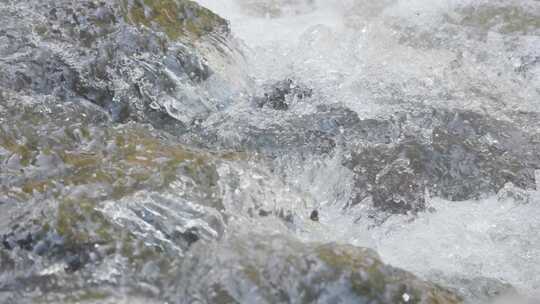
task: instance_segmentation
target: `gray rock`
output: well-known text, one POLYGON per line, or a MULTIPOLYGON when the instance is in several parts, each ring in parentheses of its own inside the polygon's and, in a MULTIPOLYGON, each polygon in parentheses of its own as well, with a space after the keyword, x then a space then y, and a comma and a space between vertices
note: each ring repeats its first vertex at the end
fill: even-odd
POLYGON ((164 0, 143 1, 139 0, 107 0, 103 1, 3 1, 0 5, 0 41, 5 41, 0 48, 0 88, 30 94, 51 95, 69 101, 80 98, 93 102, 108 111, 114 121, 123 122, 130 120, 148 121, 156 126, 180 131, 197 117, 208 116, 204 94, 192 93, 199 83, 208 79, 212 73, 201 53, 194 46, 197 42, 207 41, 219 52, 220 39, 206 38, 214 35, 226 37, 229 31, 227 21, 189 0, 172 1, 164 0), (176 115, 170 111, 172 99, 178 109, 182 103, 190 111, 176 115), (170 12, 168 18, 162 16, 166 11, 170 12))
POLYGON ((273 109, 278 110, 288 110, 291 103, 301 99, 308 98, 312 96, 312 90, 304 85, 296 82, 290 79, 285 79, 287 80, 280 81, 270 86, 267 90, 263 97, 256 97, 254 100, 255 104, 259 107, 267 106, 273 109))
POLYGON ((185 260, 174 282, 183 282, 183 285, 174 285, 176 291, 169 296, 174 299, 197 300, 204 303, 239 303, 250 302, 255 299, 259 303, 297 302, 308 303, 327 303, 331 302, 360 303, 439 303, 444 304, 461 303, 461 299, 450 292, 430 283, 420 280, 408 272, 383 264, 377 254, 370 249, 338 244, 303 244, 279 235, 262 237, 254 233, 231 238, 210 246, 195 246, 189 258, 185 260))
POLYGON ((534 135, 522 130, 514 124, 471 112, 443 110, 423 111, 421 115, 412 115, 405 113, 396 114, 394 129, 399 130, 399 136, 387 138, 372 121, 359 121, 359 127, 365 136, 358 142, 362 143, 345 159, 344 164, 355 173, 355 193, 351 200, 354 205, 371 196, 374 205, 383 210, 394 212, 421 211, 425 206, 424 191, 451 200, 465 200, 479 197, 483 195, 497 193, 508 181, 523 189, 535 189, 534 169, 540 167, 540 158, 537 145, 532 139, 534 135), (421 136, 426 133, 429 137, 421 136))

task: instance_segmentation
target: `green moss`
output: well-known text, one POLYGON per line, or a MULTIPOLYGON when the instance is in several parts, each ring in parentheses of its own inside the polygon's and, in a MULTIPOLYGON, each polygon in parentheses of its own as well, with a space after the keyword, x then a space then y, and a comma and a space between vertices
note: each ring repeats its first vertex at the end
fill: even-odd
POLYGON ((80 128, 82 136, 86 139, 90 139, 91 137, 90 131, 85 127, 80 128))
POLYGON ((61 296, 61 298, 50 297, 50 294, 41 294, 33 298, 33 303, 63 303, 70 304, 93 303, 102 303, 106 300, 112 296, 110 293, 103 291, 91 289, 76 291, 64 296, 61 296))
POLYGON ((57 219, 55 229, 58 234, 65 239, 67 247, 72 247, 77 248, 89 244, 100 244, 107 243, 113 240, 113 227, 101 213, 101 212, 95 209, 96 203, 90 200, 83 200, 77 201, 66 199, 59 203, 57 214, 57 219))
POLYGON ((30 165, 34 157, 37 153, 37 143, 34 141, 27 141, 26 143, 22 144, 19 143, 11 137, 7 136, 0 136, 0 146, 9 151, 20 156, 22 166, 26 166, 30 165))
POLYGON ((369 249, 365 249, 348 246, 340 246, 334 249, 332 245, 324 245, 317 248, 318 257, 340 275, 349 274, 349 281, 351 285, 352 291, 362 298, 366 298, 370 301, 382 301, 384 296, 391 296, 393 299, 393 303, 403 303, 402 295, 407 293, 410 297, 409 303, 450 304, 462 303, 460 299, 452 294, 435 285, 423 282, 407 272, 384 265, 375 253, 369 249))
MULTIPOLYGON (((65 125, 66 121, 59 117, 58 125, 51 125, 55 131, 65 130, 45 139, 33 129, 23 128, 17 125, 19 120, 9 124, 10 128, 0 128, 0 146, 11 153, 18 155, 23 166, 28 166, 34 162, 36 156, 41 153, 61 159, 63 163, 54 174, 46 178, 29 176, 6 188, 5 192, 15 195, 17 200, 23 201, 35 192, 47 193, 56 197, 61 194, 66 186, 75 186, 93 184, 102 184, 105 198, 119 199, 141 189, 158 190, 168 186, 172 182, 176 180, 179 174, 187 174, 197 182, 204 182, 203 188, 213 187, 217 181, 216 168, 210 163, 221 156, 191 151, 180 145, 171 144, 166 140, 144 126, 137 125, 115 128, 94 128, 90 131, 89 126, 82 122, 68 122, 76 125, 65 125), (80 135, 89 141, 94 141, 97 143, 89 147, 80 142, 80 137, 68 130, 80 129, 80 135), (112 141, 116 145, 109 145, 112 141)), ((46 123, 52 124, 54 120, 46 123)))
POLYGON ((61 152, 61 157, 64 162, 65 163, 78 169, 82 169, 90 167, 94 167, 99 164, 102 157, 96 154, 84 153, 79 153, 61 152))
POLYGON ((111 295, 102 291, 92 290, 86 290, 81 293, 77 295, 72 296, 65 300, 70 301, 74 302, 73 303, 102 301, 106 299, 111 295))
POLYGON ((194 2, 187 0, 122 0, 122 5, 125 12, 125 21, 134 25, 147 27, 155 30, 164 32, 170 40, 176 40, 182 37, 190 37, 197 38, 207 34, 219 28, 224 28, 228 25, 226 21, 209 10, 200 6, 194 2))
POLYGON ((351 246, 340 246, 338 251, 331 245, 324 245, 317 248, 317 252, 320 259, 333 268, 340 269, 356 268, 360 267, 364 268, 371 267, 378 264, 381 264, 376 254, 372 251, 368 249, 359 248, 351 246))
POLYGON ((26 194, 31 194, 35 191, 42 193, 47 192, 45 191, 51 187, 51 183, 49 181, 29 180, 29 181, 25 183, 22 187, 23 192, 28 193, 26 194))

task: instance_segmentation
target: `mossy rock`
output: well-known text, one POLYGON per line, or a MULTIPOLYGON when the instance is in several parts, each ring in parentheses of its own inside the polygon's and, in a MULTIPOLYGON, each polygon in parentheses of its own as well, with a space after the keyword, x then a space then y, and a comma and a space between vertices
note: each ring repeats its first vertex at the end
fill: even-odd
POLYGON ((331 301, 346 303, 400 304, 398 303, 453 304, 462 303, 461 299, 451 292, 434 284, 420 279, 408 272, 383 263, 378 255, 371 249, 333 243, 327 244, 303 243, 283 235, 260 235, 252 233, 231 237, 210 248, 201 244, 192 249, 191 253, 197 262, 203 261, 202 264, 189 265, 195 269, 208 272, 207 263, 212 266, 211 277, 207 277, 206 273, 189 274, 194 277, 203 276, 203 286, 197 281, 197 288, 203 295, 209 290, 217 291, 207 296, 209 302, 242 303, 254 298, 263 303, 325 303, 331 301), (239 288, 231 288, 231 286, 242 286, 239 288))
POLYGON ((4 236, 10 250, 17 247, 30 254, 37 254, 51 261, 64 261, 69 272, 83 268, 87 263, 99 261, 112 254, 118 254, 130 262, 131 267, 141 267, 149 261, 162 261, 158 266, 166 272, 167 257, 159 241, 150 244, 104 214, 101 208, 105 201, 121 204, 127 201, 120 199, 142 192, 168 193, 172 183, 185 184, 190 191, 185 199, 197 204, 213 207, 221 203, 217 185, 218 179, 216 163, 220 161, 219 153, 211 153, 193 149, 175 142, 171 136, 147 125, 135 123, 116 125, 106 122, 93 123, 92 114, 78 115, 72 112, 71 106, 84 113, 80 105, 65 105, 58 107, 53 103, 50 108, 61 112, 41 112, 38 106, 22 106, 12 115, 6 115, 6 124, 0 127, 0 150, 8 160, 14 156, 24 160, 16 167, 10 167, 4 162, 0 163, 1 191, 15 203, 6 206, 6 212, 12 214, 8 222, 0 226, 0 242, 4 236), (31 117, 35 123, 29 124, 21 116, 31 117))
POLYGON ((389 298, 394 303, 417 303, 444 304, 461 303, 459 297, 440 287, 420 280, 413 275, 405 271, 384 264, 373 250, 365 248, 361 248, 348 245, 327 244, 316 247, 317 256, 341 276, 345 274, 349 278, 352 290, 357 295, 362 298, 367 299, 369 303, 388 303, 389 298))
POLYGON ((215 31, 228 31, 228 22, 206 8, 200 6, 193 1, 185 0, 122 0, 122 6, 125 12, 125 21, 136 26, 144 26, 154 30, 163 32, 172 40, 176 40, 183 37, 188 37, 197 38, 215 31))
MULTIPOLYGON (((65 187, 98 184, 112 187, 112 191, 107 191, 109 198, 118 199, 141 189, 156 190, 166 187, 176 179, 177 175, 187 175, 197 181, 203 181, 210 187, 215 186, 217 177, 213 162, 217 157, 208 153, 202 153, 174 143, 157 131, 145 125, 131 124, 120 126, 114 126, 107 123, 93 126, 83 121, 73 119, 68 122, 35 112, 33 116, 36 121, 35 128, 25 125, 15 117, 7 123, 11 126, 0 129, 0 148, 7 152, 6 159, 13 157, 18 159, 22 170, 28 170, 27 175, 8 169, 4 171, 12 181, 6 184, 12 190, 20 188, 23 194, 44 193, 54 193, 57 197, 65 187), (59 162, 54 171, 44 174, 31 172, 41 170, 36 162, 39 155, 48 155, 59 162), (84 147, 90 142, 94 143, 90 149, 84 147)), ((26 115, 34 109, 23 108, 22 112, 26 115)))

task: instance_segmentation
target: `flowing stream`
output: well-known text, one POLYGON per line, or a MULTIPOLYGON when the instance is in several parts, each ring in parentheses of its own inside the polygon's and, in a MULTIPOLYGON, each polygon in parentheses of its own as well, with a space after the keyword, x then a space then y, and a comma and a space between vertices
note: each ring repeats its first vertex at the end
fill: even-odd
POLYGON ((0 0, 0 241, 0 303, 539 303, 540 291, 540 2, 533 0, 196 0, 215 15, 183 0, 32 1, 0 0))
MULTIPOLYGON (((249 74, 258 82, 288 78, 300 79, 317 89, 317 102, 341 103, 356 111, 362 117, 382 117, 414 101, 466 109, 482 109, 494 115, 509 108, 535 112, 539 107, 539 67, 529 71, 530 76, 518 81, 512 71, 521 64, 518 56, 538 56, 539 41, 536 35, 516 35, 510 39, 516 42, 523 39, 523 46, 508 49, 504 31, 497 32, 495 24, 478 42, 465 33, 450 33, 445 20, 463 6, 475 7, 479 11, 490 2, 475 1, 314 1, 274 1, 284 8, 274 17, 267 7, 262 12, 252 7, 270 5, 271 1, 198 1, 230 20, 233 34, 244 42, 249 74), (497 99, 474 97, 469 85, 486 86, 497 99), (463 60, 463 66, 456 72, 447 71, 458 60, 463 60), (385 98, 400 100, 395 104, 380 102, 385 98)), ((525 294, 536 295, 540 287, 540 221, 539 194, 532 189, 525 194, 530 201, 526 205, 514 197, 502 200, 494 194, 486 195, 479 199, 453 202, 435 196, 428 199, 431 212, 424 212, 413 218, 406 215, 393 215, 382 224, 376 226, 364 216, 362 206, 345 209, 350 183, 350 173, 343 169, 338 161, 331 159, 311 159, 299 165, 281 164, 287 173, 287 182, 308 194, 314 207, 319 209, 321 225, 301 227, 295 234, 304 241, 336 242, 374 248, 385 262, 411 271, 420 276, 473 291, 488 287, 471 286, 486 284, 482 279, 493 279, 512 284, 525 294)), ((506 17, 495 13, 480 22, 496 24, 506 17)), ((299 115, 307 112, 308 105, 301 104, 291 109, 299 115)), ((533 11, 538 14, 538 4, 533 4, 533 11)), ((473 27, 462 26, 460 30, 464 32, 473 27)), ((521 4, 500 1, 504 4, 521 4)))

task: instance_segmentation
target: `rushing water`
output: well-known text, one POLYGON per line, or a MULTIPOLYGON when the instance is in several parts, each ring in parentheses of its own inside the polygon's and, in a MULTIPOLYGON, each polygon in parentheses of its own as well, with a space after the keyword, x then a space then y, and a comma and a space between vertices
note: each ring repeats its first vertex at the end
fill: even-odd
POLYGON ((429 284, 436 283, 463 298, 466 303, 534 303, 540 296, 540 2, 533 0, 196 0, 231 23, 229 33, 224 22, 194 7, 186 16, 174 14, 170 0, 45 1, 0 0, 0 214, 0 303, 123 303, 412 303, 457 303, 454 297, 429 284), (178 27, 198 37, 183 37, 178 27), (406 271, 378 264, 377 253, 383 262, 406 271))
MULTIPOLYGON (((275 17, 269 9, 260 11, 252 8, 272 1, 198 1, 230 20, 233 34, 246 44, 249 74, 259 82, 290 77, 307 82, 317 90, 318 101, 342 103, 355 110, 362 117, 374 117, 387 114, 413 101, 469 109, 481 109, 502 117, 507 109, 533 111, 539 109, 540 66, 531 67, 524 78, 516 77, 515 70, 524 64, 523 58, 539 58, 540 42, 537 25, 526 27, 530 30, 512 36, 504 30, 506 20, 502 14, 493 13, 480 20, 486 28, 475 33, 474 22, 452 28, 448 19, 467 20, 455 12, 464 7, 480 13, 484 5, 511 5, 538 14, 538 3, 523 1, 501 1, 497 4, 479 1, 274 1, 284 8, 275 17), (402 101, 391 104, 379 102, 386 98, 402 101), (489 91, 490 98, 473 90, 489 91), (448 68, 454 65, 460 65, 453 71, 448 68)), ((469 290, 473 298, 482 296, 481 287, 471 286, 483 278, 490 278, 511 284, 527 295, 535 295, 540 288, 540 197, 536 191, 526 192, 528 203, 511 198, 501 199, 492 194, 478 200, 451 202, 435 197, 429 199, 430 212, 425 212, 413 219, 405 215, 393 216, 380 225, 373 225, 363 214, 362 206, 343 211, 350 185, 350 173, 342 168, 337 160, 310 160, 298 167, 282 164, 288 171, 288 182, 308 193, 320 211, 321 225, 301 227, 296 235, 306 241, 331 241, 375 248, 385 261, 425 277, 469 290)), ((301 116, 307 106, 302 104, 292 109, 301 116)))

